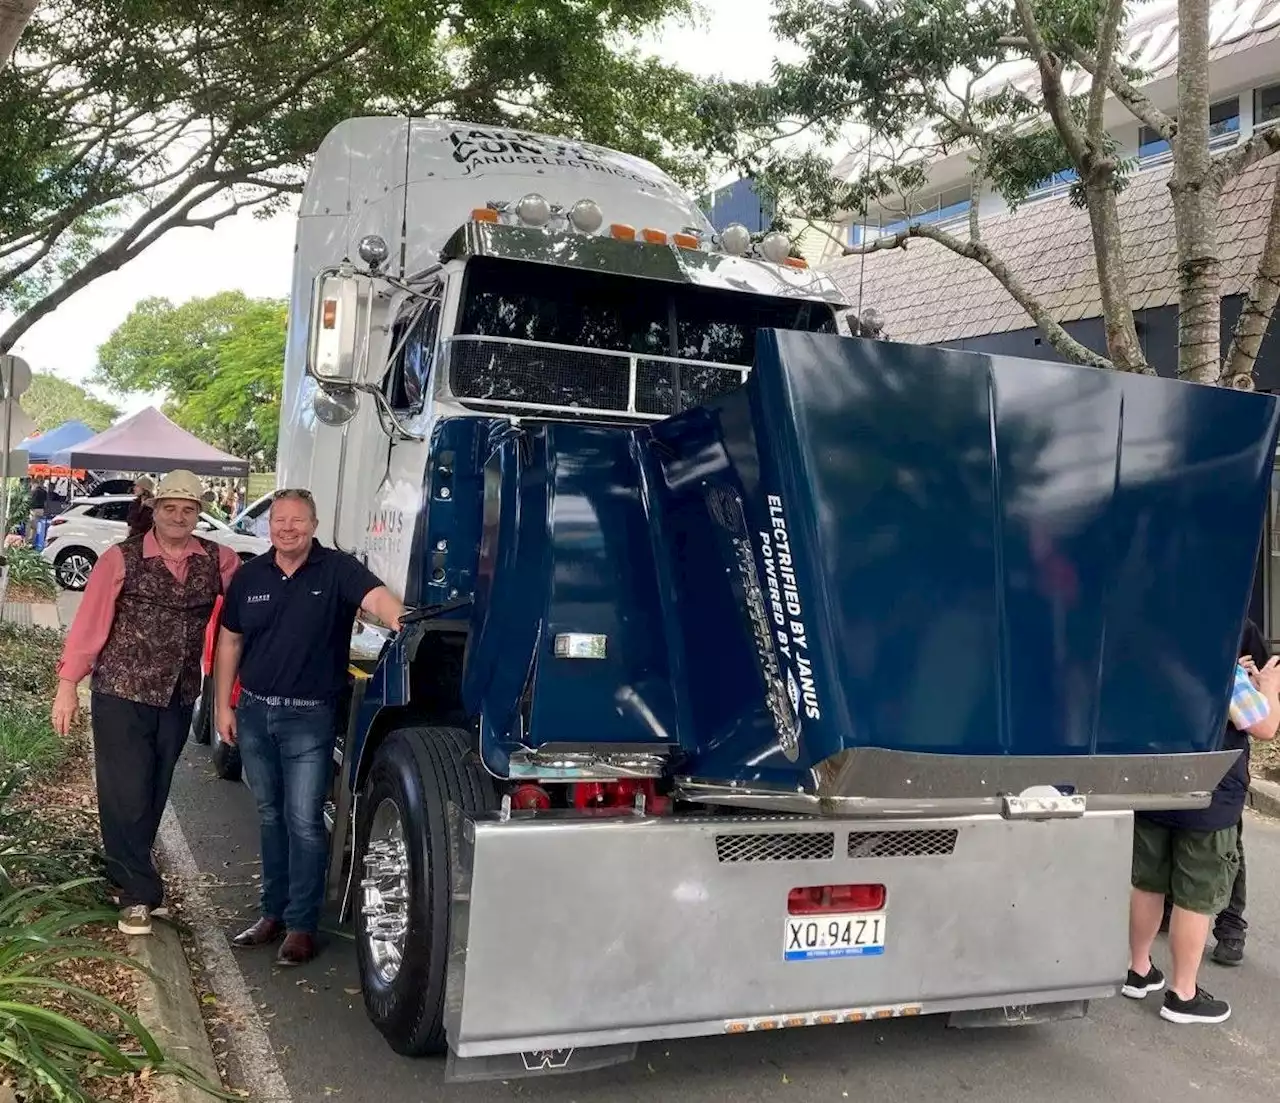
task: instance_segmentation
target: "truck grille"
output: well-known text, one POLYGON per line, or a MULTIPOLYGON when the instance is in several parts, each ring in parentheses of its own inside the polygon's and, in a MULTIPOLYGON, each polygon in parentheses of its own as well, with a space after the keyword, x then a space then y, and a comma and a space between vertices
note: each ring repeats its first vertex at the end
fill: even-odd
POLYGON ((666 357, 654 357, 475 335, 461 335, 448 339, 449 385, 455 397, 473 404, 556 413, 599 414, 650 422, 696 406, 742 386, 750 368, 666 357))
POLYGON ((723 863, 741 862, 827 860, 834 857, 834 832, 809 832, 780 834, 761 833, 719 834, 715 838, 718 860, 723 863))
POLYGON ((957 829, 930 829, 865 832, 851 832, 848 838, 847 854, 849 858, 871 858, 945 856, 953 853, 958 835, 957 829))

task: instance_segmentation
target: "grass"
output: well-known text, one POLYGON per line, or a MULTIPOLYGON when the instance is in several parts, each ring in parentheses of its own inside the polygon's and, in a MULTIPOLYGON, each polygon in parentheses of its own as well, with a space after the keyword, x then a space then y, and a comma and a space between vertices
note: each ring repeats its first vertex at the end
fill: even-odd
POLYGON ((83 726, 63 740, 53 732, 49 719, 62 636, 55 631, 0 622, 0 1098, 12 1098, 6 1087, 25 1103, 154 1103, 153 1080, 167 1076, 197 1084, 213 1098, 233 1099, 216 1084, 205 1084, 197 1073, 167 1056, 137 1018, 139 966, 115 928, 116 911, 107 902, 87 744, 83 726))
POLYGON ((26 708, 14 707, 0 702, 0 766, 24 764, 40 775, 48 775, 56 769, 64 758, 64 745, 50 725, 47 715, 37 714, 26 708))
POLYGON ((16 600, 15 593, 35 596, 45 600, 52 600, 56 597, 57 587, 53 568, 33 547, 19 546, 8 549, 3 553, 8 565, 10 594, 7 600, 16 600))
POLYGON ((0 621, 0 766, 24 764, 39 775, 49 775, 57 769, 66 756, 67 744, 54 732, 50 723, 50 711, 57 684, 56 667, 62 644, 61 634, 52 630, 20 626, 0 621))

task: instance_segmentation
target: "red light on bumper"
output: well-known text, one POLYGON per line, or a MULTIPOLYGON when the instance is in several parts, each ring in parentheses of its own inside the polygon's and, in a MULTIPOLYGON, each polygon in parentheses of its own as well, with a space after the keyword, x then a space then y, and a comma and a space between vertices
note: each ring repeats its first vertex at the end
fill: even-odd
POLYGON ((884 884, 848 884, 800 887, 791 890, 788 899, 788 913, 792 915, 811 915, 829 913, 849 913, 878 911, 884 908, 887 894, 884 884))

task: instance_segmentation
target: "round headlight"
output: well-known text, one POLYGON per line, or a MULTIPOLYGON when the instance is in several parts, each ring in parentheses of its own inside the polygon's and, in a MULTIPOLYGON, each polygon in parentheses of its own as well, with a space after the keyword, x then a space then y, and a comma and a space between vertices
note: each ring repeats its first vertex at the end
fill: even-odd
POLYGON ((720 244, 725 252, 738 256, 744 255, 750 247, 751 241, 750 231, 743 225, 739 223, 733 223, 726 227, 720 234, 720 244))
POLYGON ((370 234, 362 238, 358 245, 358 254, 374 272, 387 260, 389 254, 389 248, 384 238, 376 234, 370 234))
POLYGON ((549 202, 542 196, 534 192, 521 198, 515 205, 515 213, 522 222, 535 227, 544 225, 550 220, 551 210, 549 202))
POLYGON ((600 229, 603 223, 603 212, 600 206, 592 199, 584 198, 573 204, 568 214, 568 219, 575 229, 584 233, 593 233, 600 229))
POLYGON ((790 256, 792 244, 786 234, 778 231, 774 231, 766 235, 761 242, 760 249, 766 259, 776 264, 781 264, 790 256))
POLYGON ((359 397, 353 388, 334 388, 321 386, 317 388, 313 396, 312 404, 316 417, 322 424, 332 427, 340 427, 346 424, 354 417, 357 410, 359 397))

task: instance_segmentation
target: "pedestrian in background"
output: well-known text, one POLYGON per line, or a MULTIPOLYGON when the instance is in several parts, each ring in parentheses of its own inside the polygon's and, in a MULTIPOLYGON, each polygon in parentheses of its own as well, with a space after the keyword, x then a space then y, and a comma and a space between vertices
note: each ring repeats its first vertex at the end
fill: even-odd
POLYGON ((359 609, 398 631, 403 607, 376 576, 351 555, 324 547, 315 539, 318 523, 314 499, 307 490, 283 489, 274 493, 269 512, 271 551, 247 563, 230 586, 224 605, 215 666, 216 722, 222 739, 239 745, 246 779, 257 801, 260 820, 262 869, 261 918, 231 940, 238 948, 268 945, 285 936, 276 959, 282 965, 302 964, 314 958, 328 856, 323 806, 332 778, 338 702, 347 685, 351 632, 359 609), (238 675, 241 694, 233 712, 230 698, 238 675))
POLYGON ((49 493, 43 478, 38 478, 32 483, 29 508, 29 515, 25 531, 25 542, 29 545, 34 545, 36 539, 38 526, 41 520, 45 517, 48 504, 49 493))
POLYGON ((130 935, 151 934, 151 914, 163 905, 163 884, 152 860, 152 850, 170 789, 174 768, 189 733, 193 706, 202 686, 201 661, 205 631, 218 595, 224 592, 240 564, 232 549, 194 537, 204 489, 191 471, 175 470, 162 479, 153 499, 154 527, 108 548, 95 564, 64 646, 52 719, 55 730, 65 736, 78 713, 78 683, 92 672, 92 722, 100 825, 108 872, 120 911, 119 930, 130 935))
POLYGON ((1168 939, 1173 960, 1172 982, 1161 1009, 1161 1017, 1178 1024, 1221 1023, 1230 1017, 1230 1006, 1198 986, 1198 972, 1213 917, 1224 910, 1230 900, 1242 853, 1240 830, 1249 782, 1249 737, 1271 740, 1280 726, 1280 658, 1270 658, 1259 668, 1249 646, 1261 636, 1250 620, 1243 631, 1223 749, 1241 752, 1215 789, 1208 808, 1135 814, 1130 922, 1130 967, 1121 993, 1136 1000, 1166 988, 1166 978, 1151 960, 1150 951, 1160 925, 1166 897, 1172 900, 1168 939))
POLYGON ((154 483, 148 476, 140 476, 134 483, 134 499, 131 503, 127 514, 128 532, 129 537, 141 536, 151 529, 153 521, 153 502, 154 483))

